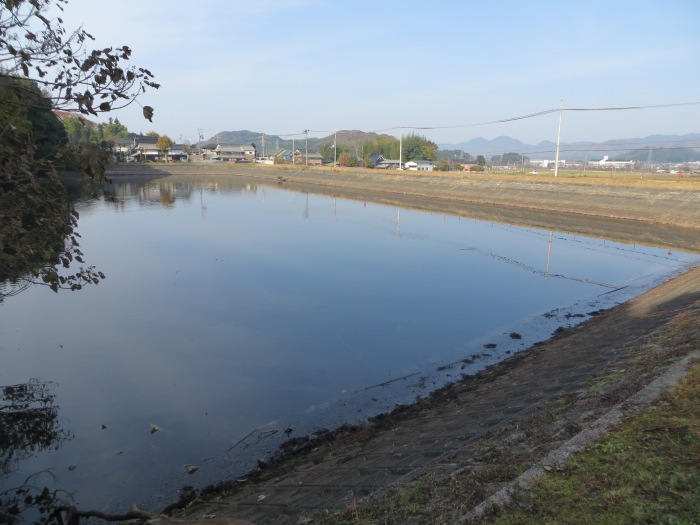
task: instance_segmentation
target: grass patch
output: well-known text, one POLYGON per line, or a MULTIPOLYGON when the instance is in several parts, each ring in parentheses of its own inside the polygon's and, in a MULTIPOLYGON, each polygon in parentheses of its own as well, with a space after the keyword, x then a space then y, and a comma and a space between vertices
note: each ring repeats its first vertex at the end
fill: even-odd
POLYGON ((625 524, 641 523, 694 524, 700 521, 700 363, 696 362, 683 384, 668 394, 659 402, 624 422, 622 426, 585 452, 576 456, 560 472, 551 472, 536 482, 531 489, 519 495, 515 504, 486 518, 481 522, 494 524, 597 523, 625 524))

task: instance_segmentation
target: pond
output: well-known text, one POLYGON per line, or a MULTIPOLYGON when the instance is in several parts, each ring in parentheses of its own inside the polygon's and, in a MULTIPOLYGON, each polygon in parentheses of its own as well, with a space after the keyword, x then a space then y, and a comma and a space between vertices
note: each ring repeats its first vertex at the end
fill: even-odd
POLYGON ((77 292, 54 292, 37 285, 0 303, 0 385, 6 386, 0 406, 20 397, 34 420, 9 428, 14 449, 3 451, 0 488, 16 487, 33 474, 32 483, 66 490, 80 508, 124 513, 132 502, 155 512, 177 499, 180 489, 244 475, 288 438, 363 420, 418 398, 549 337, 560 326, 570 326, 646 290, 698 261, 698 255, 329 197, 242 182, 172 183, 163 180, 155 182, 116 182, 104 197, 81 201, 79 230, 86 261, 106 274, 106 280, 77 292))

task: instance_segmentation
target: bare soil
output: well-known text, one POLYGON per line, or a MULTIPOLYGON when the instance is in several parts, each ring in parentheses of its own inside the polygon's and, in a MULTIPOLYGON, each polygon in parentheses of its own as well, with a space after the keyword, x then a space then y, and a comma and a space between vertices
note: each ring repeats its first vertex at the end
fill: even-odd
MULTIPOLYGON (((675 361, 700 348, 700 266, 610 310, 596 313, 589 320, 484 371, 445 388, 422 401, 369 421, 366 425, 291 440, 280 454, 243 479, 226 481, 202 491, 184 491, 181 502, 168 510, 177 517, 240 517, 260 524, 349 523, 365 509, 391 500, 385 507, 397 510, 394 501, 411 493, 408 487, 422 486, 420 504, 397 523, 456 523, 488 497, 594 421, 650 383, 675 361), (337 518, 323 517, 335 511, 337 518)), ((297 170, 253 167, 186 166, 114 169, 109 176, 177 180, 195 176, 220 180, 233 176, 297 190, 376 201, 399 206, 658 246, 700 253, 700 185, 697 180, 551 178, 393 173, 366 171, 297 170)), ((390 522, 379 513, 372 522, 390 522)))

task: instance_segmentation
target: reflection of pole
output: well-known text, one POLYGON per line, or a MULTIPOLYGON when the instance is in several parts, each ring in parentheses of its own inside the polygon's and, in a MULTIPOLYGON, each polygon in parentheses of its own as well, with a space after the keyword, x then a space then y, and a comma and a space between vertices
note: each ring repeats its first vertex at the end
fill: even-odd
POLYGON ((547 263, 545 273, 546 281, 548 282, 551 253, 552 242, 553 236, 553 231, 550 231, 548 244, 547 263))
POLYGON ((397 228, 397 238, 401 237, 400 236, 400 208, 397 208, 397 218, 396 222, 397 228))
POLYGON ((557 177, 558 175, 559 162, 560 144, 560 138, 562 118, 563 108, 563 100, 560 101, 559 120, 558 126, 557 145, 556 152, 555 167, 555 171, 554 176, 557 177))

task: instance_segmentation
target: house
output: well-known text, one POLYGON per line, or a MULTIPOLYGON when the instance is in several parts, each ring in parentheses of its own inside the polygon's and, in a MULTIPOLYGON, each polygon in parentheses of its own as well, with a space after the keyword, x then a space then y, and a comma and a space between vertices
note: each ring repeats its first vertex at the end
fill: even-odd
POLYGON ((251 145, 241 145, 235 144, 222 143, 218 144, 210 144, 202 147, 202 152, 203 160, 213 160, 233 162, 251 162, 255 160, 256 156, 256 149, 251 145))
POLYGON ((132 154, 134 145, 134 140, 131 138, 113 138, 114 145, 112 149, 115 156, 118 160, 122 160, 128 158, 132 154))
POLYGON ((368 167, 377 167, 384 159, 384 157, 380 154, 373 154, 369 156, 370 162, 370 166, 368 167))
POLYGON ((396 160, 392 159, 386 159, 382 158, 382 159, 375 167, 378 169, 401 169, 401 161, 397 159, 396 160))
POLYGON ((309 153, 305 157, 305 154, 297 150, 295 153, 295 157, 294 164, 302 164, 312 166, 321 166, 323 163, 323 156, 318 153, 309 153))
POLYGON ((167 153, 167 160, 173 161, 177 161, 186 162, 188 159, 188 155, 184 144, 173 144, 167 153))
POLYGON ((404 164, 405 169, 413 171, 434 171, 434 163, 430 161, 424 160, 411 160, 404 164))
POLYGON ((133 140, 132 153, 130 154, 130 158, 135 161, 142 162, 149 161, 154 162, 159 160, 161 154, 156 145, 158 137, 150 136, 136 136, 133 140))

